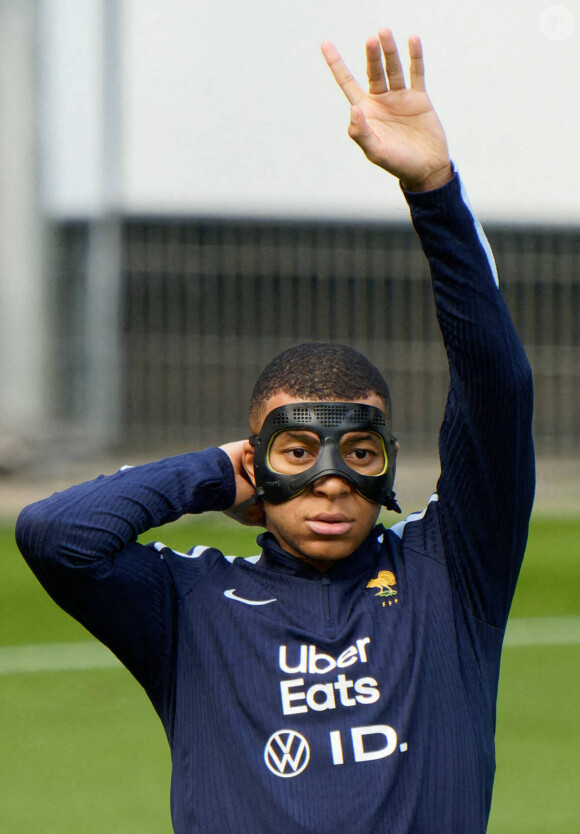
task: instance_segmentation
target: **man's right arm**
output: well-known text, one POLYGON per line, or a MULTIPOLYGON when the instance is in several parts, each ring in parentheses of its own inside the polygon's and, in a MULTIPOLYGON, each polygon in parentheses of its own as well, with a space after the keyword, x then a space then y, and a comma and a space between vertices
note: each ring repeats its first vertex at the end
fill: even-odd
POLYGON ((222 450, 209 449, 202 452, 194 452, 123 470, 70 488, 25 508, 17 519, 16 534, 18 546, 32 570, 54 600, 110 648, 148 690, 154 689, 168 670, 173 643, 175 587, 167 566, 155 548, 138 544, 137 539, 141 533, 190 513, 228 509, 235 499, 235 478, 230 460, 222 450))

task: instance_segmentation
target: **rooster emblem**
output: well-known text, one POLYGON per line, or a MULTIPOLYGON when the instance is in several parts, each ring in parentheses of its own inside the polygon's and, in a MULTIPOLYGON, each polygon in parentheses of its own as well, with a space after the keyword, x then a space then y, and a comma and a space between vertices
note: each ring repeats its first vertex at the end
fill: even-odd
POLYGON ((397 595, 397 591, 393 587, 396 583, 395 575, 390 570, 383 570, 378 573, 377 577, 370 580, 366 587, 369 588, 377 588, 378 590, 375 596, 386 597, 397 595))

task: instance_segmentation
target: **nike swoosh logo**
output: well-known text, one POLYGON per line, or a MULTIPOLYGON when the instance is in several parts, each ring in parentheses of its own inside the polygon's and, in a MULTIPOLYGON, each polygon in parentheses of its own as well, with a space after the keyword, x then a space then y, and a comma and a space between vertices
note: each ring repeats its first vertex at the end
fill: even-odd
POLYGON ((277 599, 259 600, 250 600, 236 595, 235 592, 236 588, 224 591, 224 596, 230 599, 241 602, 248 605, 253 606, 257 606, 266 605, 277 601, 277 599))

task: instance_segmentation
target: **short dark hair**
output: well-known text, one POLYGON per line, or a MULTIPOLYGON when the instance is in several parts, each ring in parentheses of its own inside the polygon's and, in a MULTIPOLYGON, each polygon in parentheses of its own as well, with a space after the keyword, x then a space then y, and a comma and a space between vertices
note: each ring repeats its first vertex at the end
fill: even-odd
POLYGON ((390 417, 391 403, 388 386, 380 371, 361 353, 347 345, 330 343, 304 343, 288 349, 274 357, 258 377, 251 396, 249 414, 251 432, 258 433, 261 427, 260 414, 263 403, 277 393, 284 392, 294 397, 297 401, 326 400, 352 401, 375 394, 379 396, 385 405, 386 412, 390 417))

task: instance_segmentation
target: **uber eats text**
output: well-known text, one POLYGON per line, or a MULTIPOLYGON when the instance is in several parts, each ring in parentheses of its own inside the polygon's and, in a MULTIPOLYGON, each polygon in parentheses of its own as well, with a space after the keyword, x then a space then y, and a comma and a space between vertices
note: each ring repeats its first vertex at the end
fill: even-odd
POLYGON ((312 644, 302 644, 291 653, 286 645, 279 646, 279 667, 283 673, 298 675, 326 675, 332 672, 337 672, 334 680, 306 685, 304 676, 280 681, 280 686, 283 715, 305 713, 311 710, 319 712, 335 709, 338 705, 350 707, 360 704, 372 704, 379 700, 380 693, 376 679, 369 676, 356 677, 341 670, 368 662, 367 647, 371 642, 369 636, 358 640, 335 657, 319 650, 317 646, 312 644))

